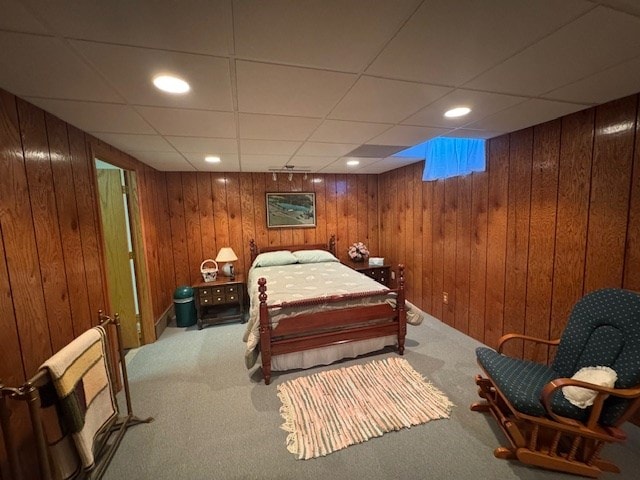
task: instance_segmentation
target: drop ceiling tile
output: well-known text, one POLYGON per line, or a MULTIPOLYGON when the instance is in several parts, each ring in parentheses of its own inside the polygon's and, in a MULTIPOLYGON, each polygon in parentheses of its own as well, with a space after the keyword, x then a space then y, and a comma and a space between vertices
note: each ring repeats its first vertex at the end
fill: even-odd
POLYGON ((96 73, 76 54, 59 39, 51 37, 0 31, 0 87, 20 96, 34 96, 46 98, 71 99, 123 103, 123 99, 96 73))
POLYGON ((156 133, 150 125, 131 107, 123 105, 74 101, 33 98, 26 97, 28 101, 53 114, 82 130, 89 132, 140 134, 151 134, 156 133))
POLYGON ((336 161, 340 157, 336 155, 326 156, 318 156, 296 155, 290 160, 289 164, 294 166, 298 168, 302 168, 309 169, 310 172, 315 172, 320 170, 326 166, 336 161))
POLYGON ((279 140, 298 141, 305 140, 317 127, 321 121, 320 119, 301 117, 271 115, 249 114, 240 113, 239 116, 239 132, 240 138, 247 139, 264 139, 279 140))
POLYGON ((271 155, 293 155, 302 142, 278 141, 258 140, 244 139, 240 141, 240 147, 242 154, 271 155))
POLYGON ((183 156, 177 153, 165 152, 136 152, 134 157, 160 171, 194 171, 196 170, 193 165, 186 160, 183 156))
POLYGON ((557 31, 465 85, 471 88, 491 90, 506 93, 537 96, 594 74, 618 63, 637 56, 640 49, 640 18, 634 17, 602 7, 598 7, 577 20, 557 31))
POLYGON ((609 6, 614 9, 629 13, 636 16, 640 17, 640 3, 636 0, 594 0, 598 3, 604 5, 609 6))
POLYGON ((582 103, 600 104, 638 92, 640 81, 640 56, 627 62, 622 63, 576 82, 552 91, 544 95, 545 98, 554 99, 562 99, 582 103))
POLYGON ((355 174, 362 173, 362 170, 382 160, 378 158, 363 158, 341 157, 330 163, 318 170, 318 172, 324 173, 345 174, 355 174), (356 158, 360 163, 356 166, 351 166, 347 165, 347 161, 351 160, 356 158))
POLYGON ((236 54, 241 57, 281 63, 318 67, 351 72, 361 71, 420 2, 415 0, 397 0, 391 3, 387 0, 360 1, 327 0, 320 2, 265 2, 261 0, 244 1, 234 1, 234 30, 236 54))
POLYGON ((208 137, 234 138, 236 133, 234 114, 230 112, 220 112, 153 107, 134 107, 161 135, 208 137))
POLYGON ((290 156, 271 155, 264 155, 242 154, 240 161, 242 171, 247 172, 265 172, 272 168, 276 168, 277 169, 282 168, 286 165, 290 158, 290 156))
POLYGON ((369 165, 365 165, 358 173, 378 174, 395 169, 421 161, 414 158, 404 157, 395 157, 387 157, 369 165))
POLYGON ((231 91, 229 59, 150 49, 102 44, 83 41, 70 42, 110 83, 131 105, 160 106, 232 111, 233 107, 231 91), (174 95, 163 92, 154 87, 152 81, 154 77, 163 74, 171 74, 179 77, 190 83, 191 89, 187 94, 174 95))
POLYGON ((502 111, 484 119, 466 126, 470 128, 498 132, 511 132, 551 120, 583 109, 588 107, 582 105, 542 100, 532 99, 502 111))
POLYGON ((148 152, 175 152, 175 149, 162 137, 158 135, 146 135, 124 134, 94 132, 93 135, 113 146, 127 152, 145 151, 148 152))
POLYGON ((339 120, 325 120, 310 137, 309 140, 319 142, 344 143, 354 143, 361 144, 389 129, 393 125, 387 124, 341 121, 339 120))
POLYGON ((337 119, 376 122, 397 123, 416 112, 422 107, 431 103, 449 92, 450 88, 441 87, 416 83, 363 76, 359 78, 356 84, 332 111, 328 118, 337 119))
POLYGON ((204 158, 212 152, 204 151, 206 152, 192 153, 185 153, 184 156, 195 169, 199 171, 223 171, 227 172, 240 170, 239 158, 237 154, 233 153, 219 154, 221 161, 218 163, 210 163, 205 161, 204 158))
POLYGON ((0 0, 0 12, 2 12, 2 16, 0 16, 0 29, 7 30, 43 34, 50 33, 39 20, 34 17, 24 5, 22 1, 14 0, 0 0))
POLYGON ((527 98, 469 90, 457 89, 429 105, 402 122, 407 125, 414 125, 453 128, 468 124, 493 114, 503 109, 523 102, 527 98), (466 116, 455 118, 448 118, 443 115, 449 109, 463 106, 471 108, 471 112, 466 116))
POLYGON ((506 132, 502 131, 497 131, 481 130, 460 128, 441 135, 444 137, 463 138, 486 139, 492 138, 500 135, 506 132))
POLYGON ((211 154, 233 153, 238 154, 237 139, 219 138, 193 137, 165 136, 165 139, 179 151, 183 153, 193 153, 208 152, 211 154))
POLYGON ((78 39, 85 39, 109 43, 133 45, 187 52, 194 52, 216 55, 224 55, 233 52, 230 47, 231 33, 231 3, 227 0, 209 0, 205 2, 198 2, 186 9, 184 3, 173 0, 160 0, 152 2, 118 2, 99 0, 70 0, 62 7, 59 2, 51 2, 39 0, 25 0, 57 33, 63 36, 78 39))
POLYGON ((359 146, 359 144, 351 143, 334 143, 312 142, 305 142, 298 151, 297 154, 308 156, 321 156, 338 157, 346 154, 359 146))
POLYGON ((446 0, 423 2, 416 14, 412 17, 365 72, 371 74, 443 85, 459 86, 517 52, 538 39, 542 38, 593 7, 591 3, 580 0, 558 1, 553 0, 521 1, 515 2, 507 0, 502 1, 480 2, 473 0, 457 0, 454 7, 446 0))
POLYGON ((356 79, 356 75, 311 69, 273 65, 253 62, 236 61, 238 101, 239 112, 306 116, 311 117, 324 117, 347 91, 356 79))
POLYGON ((452 129, 425 127, 403 126, 395 126, 378 136, 366 142, 370 144, 385 145, 397 145, 412 146, 430 139, 444 134, 452 129))

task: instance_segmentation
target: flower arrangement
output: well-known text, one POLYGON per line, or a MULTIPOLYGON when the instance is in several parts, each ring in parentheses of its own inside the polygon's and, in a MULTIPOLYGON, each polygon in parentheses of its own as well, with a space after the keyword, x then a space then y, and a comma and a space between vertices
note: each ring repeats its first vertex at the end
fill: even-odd
POLYGON ((352 261, 364 261, 368 257, 370 253, 367 247, 361 242, 356 242, 351 245, 348 250, 348 254, 352 261))

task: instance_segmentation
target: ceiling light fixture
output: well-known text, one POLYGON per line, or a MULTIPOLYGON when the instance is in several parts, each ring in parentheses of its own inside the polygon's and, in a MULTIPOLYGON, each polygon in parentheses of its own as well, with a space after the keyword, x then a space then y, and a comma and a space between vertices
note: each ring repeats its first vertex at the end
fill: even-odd
POLYGON ((346 162, 347 167, 348 166, 355 166, 359 165, 360 162, 357 160, 350 160, 346 162))
POLYGON ((218 156, 208 155, 210 156, 205 156, 205 161, 209 163, 220 163, 221 161, 220 157, 218 156))
POLYGON ((467 107, 456 107, 445 112, 443 116, 450 118, 454 118, 464 116, 471 112, 471 109, 467 107))
POLYGON ((180 78, 174 76, 168 75, 159 75, 153 78, 153 82, 156 87, 157 88, 165 92, 175 94, 182 94, 186 93, 190 91, 190 87, 188 83, 184 80, 180 78))

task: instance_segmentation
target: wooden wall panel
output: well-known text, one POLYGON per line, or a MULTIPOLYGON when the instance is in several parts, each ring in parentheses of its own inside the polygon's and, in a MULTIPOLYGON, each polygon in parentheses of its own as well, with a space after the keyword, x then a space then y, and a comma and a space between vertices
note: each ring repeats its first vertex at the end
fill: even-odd
POLYGON ((443 291, 447 293, 448 297, 447 302, 443 302, 443 321, 451 326, 455 326, 456 286, 456 234, 458 207, 458 177, 448 178, 444 183, 444 225, 443 248, 443 291))
POLYGON ((561 129, 557 213, 555 238, 556 244, 554 262, 552 307, 549 338, 558 338, 563 330, 572 307, 582 295, 584 278, 584 266, 586 247, 588 213, 594 131, 594 110, 590 109, 562 118, 561 129))
POLYGON ((423 190, 421 184, 421 178, 423 162, 419 162, 412 165, 410 176, 412 183, 409 193, 411 196, 410 202, 412 206, 412 217, 410 221, 413 228, 412 236, 408 240, 407 246, 412 254, 407 257, 407 262, 413 273, 410 284, 412 298, 417 299, 416 305, 420 308, 424 308, 422 296, 423 284, 423 238, 424 234, 423 229, 423 190))
MULTIPOLYGON (((229 173, 226 177, 227 202, 229 219, 229 241, 228 246, 232 247, 236 253, 239 259, 235 266, 240 272, 244 272, 248 269, 245 267, 245 261, 243 255, 244 249, 249 247, 244 245, 242 229, 243 222, 242 218, 241 207, 239 177, 239 173, 229 173)), ((301 229, 291 229, 299 231, 301 229)), ((299 240, 302 244, 302 239, 299 240)))
MULTIPOLYGON (((504 316, 503 331, 524 334, 525 327, 526 280, 527 280, 531 183, 533 129, 529 128, 515 133, 510 136, 510 162, 508 180, 507 235, 505 266, 505 283, 504 316)), ((522 356, 523 350, 522 341, 516 340, 508 343, 504 350, 508 355, 522 356)))
POLYGON ((200 268, 201 262, 206 258, 210 257, 203 257, 202 234, 200 220, 201 216, 200 212, 197 176, 193 171, 181 174, 184 209, 185 229, 186 235, 186 246, 189 276, 189 284, 192 284, 200 280, 200 268))
MULTIPOLYGON (((432 315, 490 346, 494 346, 503 334, 517 332, 544 338, 557 338, 563 330, 571 310, 578 299, 595 288, 618 286, 640 291, 640 158, 640 95, 635 95, 520 131, 494 138, 487 142, 487 171, 456 179, 420 182, 422 162, 379 175, 380 242, 382 255, 392 264, 400 259, 398 231, 394 223, 401 214, 397 193, 408 186, 421 183, 421 195, 404 196, 404 210, 415 212, 416 205, 421 202, 422 228, 404 228, 408 246, 422 242, 422 258, 412 256, 414 272, 421 271, 422 290, 409 290, 408 299, 432 315), (449 295, 449 305, 443 308, 442 295, 445 290, 449 295)), ((552 358, 553 350, 515 342, 506 352, 543 362, 552 358)))
POLYGON ((93 170, 93 160, 89 158, 83 132, 69 125, 67 129, 70 147, 70 157, 75 193, 81 242, 87 293, 89 300, 89 310, 93 321, 98 310, 105 309, 107 304, 105 294, 106 286, 103 281, 103 268, 96 212, 97 201, 94 189, 93 170))
POLYGON ((623 283, 624 288, 636 290, 640 291, 640 96, 638 96, 638 111, 636 119, 634 164, 633 169, 630 197, 630 207, 629 220, 627 228, 626 250, 625 257, 625 267, 623 283))
MULTIPOLYGON (((540 338, 549 338, 550 324, 553 276, 553 262, 555 246, 556 217, 558 188, 558 171, 560 148, 560 120, 536 126, 533 130, 533 160, 531 176, 531 214, 529 230, 529 250, 527 276, 525 334, 540 338)), ((547 361, 547 348, 527 341, 524 346, 524 356, 539 361, 547 361)))
POLYGON ((58 221, 63 252, 64 263, 73 330, 73 337, 78 336, 93 325, 88 296, 87 291, 87 283, 83 261, 78 262, 73 259, 83 259, 82 243, 80 235, 78 215, 73 176, 70 158, 70 150, 66 124, 50 114, 46 114, 45 118, 47 131, 58 216, 58 221))
POLYGON ((487 253, 487 236, 488 180, 488 173, 478 173, 471 176, 472 182, 471 241, 469 263, 469 282, 470 286, 469 299, 469 335, 480 341, 484 341, 485 323, 485 304, 487 253))
MULTIPOLYGON (((444 318, 443 308, 444 274, 444 244, 445 240, 444 235, 445 181, 443 180, 433 181, 432 207, 431 211, 432 233, 432 315, 440 319, 444 318)), ((391 254, 392 262, 394 257, 391 254)))
POLYGON ((35 230, 38 256, 42 278, 42 284, 51 340, 51 347, 55 353, 74 338, 66 277, 64 273, 64 257, 58 219, 55 190, 49 186, 54 185, 45 123, 44 112, 31 104, 18 99, 18 111, 20 122, 31 209, 35 230))
MULTIPOLYGON (((434 182, 422 182, 422 204, 421 208, 422 224, 422 237, 419 239, 422 243, 422 299, 420 308, 427 312, 434 312, 433 275, 434 270, 433 251, 434 246, 433 231, 432 213, 434 202, 433 188, 434 182)), ((422 171, 424 167, 424 162, 420 162, 420 180, 422 177, 422 171)), ((394 260, 386 258, 386 262, 389 263, 394 260)), ((382 203, 382 197, 379 202, 382 203)))
POLYGON ((166 174, 167 182, 167 193, 169 204, 169 211, 171 223, 172 254, 174 261, 175 276, 174 285, 189 285, 191 282, 191 275, 189 265, 189 258, 187 250, 187 238, 183 196, 181 174, 172 172, 166 174))
POLYGON ((470 287, 470 246, 471 238, 472 176, 465 176, 458 179, 458 195, 457 202, 458 208, 456 220, 456 237, 455 246, 456 250, 455 277, 455 287, 454 310, 455 314, 454 323, 455 328, 467 334, 469 333, 469 309, 470 287))
POLYGON ((489 159, 488 172, 489 176, 488 205, 487 256, 487 284, 485 310, 485 343, 494 348, 503 332, 506 252, 507 240, 508 179, 509 175, 509 137, 505 135, 491 140, 489 144, 489 159))
POLYGON ((594 151, 593 156, 585 270, 584 293, 603 287, 621 287, 623 279, 625 246, 627 227, 633 155, 637 101, 635 97, 628 97, 596 108, 594 151))

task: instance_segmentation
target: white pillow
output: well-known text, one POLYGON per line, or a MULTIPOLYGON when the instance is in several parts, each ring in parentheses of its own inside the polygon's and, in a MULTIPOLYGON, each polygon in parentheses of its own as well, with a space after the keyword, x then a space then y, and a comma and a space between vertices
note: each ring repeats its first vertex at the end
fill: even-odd
POLYGON ((281 250, 279 251, 267 252, 259 254, 254 261, 252 267, 260 267, 279 266, 293 264, 297 263, 298 259, 288 250, 281 250))
POLYGON ((334 255, 327 251, 313 249, 315 250, 301 250, 293 252, 293 254, 297 259, 299 263, 303 264, 310 263, 333 262, 340 262, 334 255))
MULTIPOLYGON (((605 387, 612 388, 617 380, 617 373, 612 369, 605 366, 597 366, 593 367, 583 367, 570 378, 582 381, 605 387)), ((597 395, 596 391, 590 389, 574 386, 562 387, 564 397, 572 404, 580 408, 586 408, 592 405, 597 395)))

